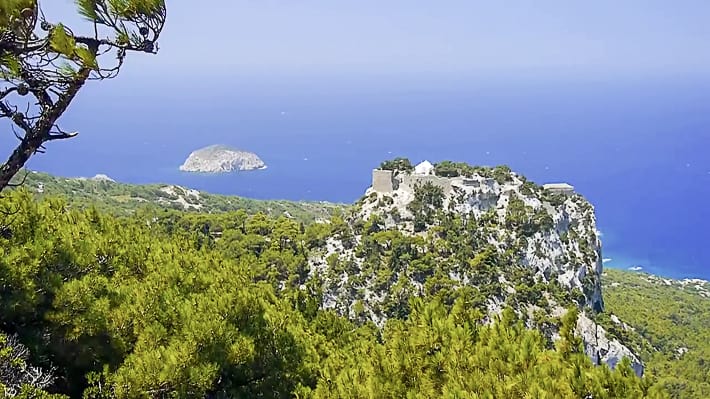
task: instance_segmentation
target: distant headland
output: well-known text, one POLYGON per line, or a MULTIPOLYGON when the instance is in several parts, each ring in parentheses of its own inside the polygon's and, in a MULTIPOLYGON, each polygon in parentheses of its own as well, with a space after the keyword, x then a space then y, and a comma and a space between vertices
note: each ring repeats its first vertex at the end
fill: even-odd
POLYGON ((186 172, 209 173, 227 173, 235 171, 247 171, 267 168, 266 164, 254 153, 246 151, 234 149, 224 145, 212 145, 196 150, 191 153, 187 159, 179 169, 186 172))

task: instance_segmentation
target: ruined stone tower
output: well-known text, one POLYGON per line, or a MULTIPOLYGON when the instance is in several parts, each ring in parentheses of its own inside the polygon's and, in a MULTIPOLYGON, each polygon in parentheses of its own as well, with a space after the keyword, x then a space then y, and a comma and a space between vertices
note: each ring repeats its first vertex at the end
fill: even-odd
POLYGON ((390 193, 394 191, 395 187, 394 176, 393 171, 389 170, 374 169, 372 179, 372 186, 375 191, 381 193, 390 193))

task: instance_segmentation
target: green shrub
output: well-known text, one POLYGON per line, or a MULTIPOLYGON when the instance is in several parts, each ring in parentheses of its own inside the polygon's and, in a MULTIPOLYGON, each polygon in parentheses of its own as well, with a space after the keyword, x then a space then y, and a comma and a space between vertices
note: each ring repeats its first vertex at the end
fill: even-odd
POLYGON ((410 172, 414 170, 414 166, 412 164, 409 159, 400 157, 398 157, 392 160, 388 160, 381 163, 379 169, 384 170, 400 171, 405 172, 410 172))

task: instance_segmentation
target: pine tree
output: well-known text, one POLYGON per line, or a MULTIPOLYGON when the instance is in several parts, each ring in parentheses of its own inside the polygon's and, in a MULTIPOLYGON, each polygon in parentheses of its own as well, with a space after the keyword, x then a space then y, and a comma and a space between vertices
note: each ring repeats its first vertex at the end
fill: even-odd
POLYGON ((43 150, 47 142, 72 138, 78 133, 61 130, 57 123, 87 81, 115 78, 122 66, 128 52, 157 53, 157 42, 165 22, 166 10, 164 0, 77 0, 78 13, 93 25, 94 36, 76 36, 71 28, 59 22, 48 19, 37 0, 3 0, 0 4, 0 78, 3 84, 0 90, 0 119, 6 119, 12 124, 19 143, 4 163, 0 164, 0 192, 10 184, 11 180, 34 154, 43 150), (114 56, 112 60, 103 56, 110 53, 114 56))

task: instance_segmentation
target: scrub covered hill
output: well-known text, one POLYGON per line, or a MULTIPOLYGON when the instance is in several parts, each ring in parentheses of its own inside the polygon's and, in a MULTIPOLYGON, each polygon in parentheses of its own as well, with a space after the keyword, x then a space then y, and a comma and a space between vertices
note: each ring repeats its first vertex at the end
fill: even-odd
POLYGON ((317 219, 328 219, 333 212, 344 209, 347 205, 331 203, 323 201, 317 202, 274 200, 256 200, 242 197, 212 194, 173 185, 161 184, 138 185, 116 182, 105 176, 100 175, 93 178, 66 178, 33 171, 21 172, 14 180, 14 184, 21 183, 39 198, 50 196, 61 195, 73 206, 85 208, 91 206, 96 207, 103 211, 119 215, 129 215, 142 208, 154 206, 159 208, 204 213, 211 213, 243 210, 250 214, 259 212, 275 217, 283 215, 302 222, 311 222, 317 219))
MULTIPOLYGON (((561 337, 553 346, 539 331, 528 329, 512 310, 505 310, 491 327, 485 323, 479 310, 467 305, 464 296, 447 305, 435 297, 412 300, 408 318, 390 318, 382 327, 351 320, 319 306, 323 295, 318 285, 306 282, 308 252, 343 227, 336 216, 330 224, 311 224, 301 233, 297 223, 284 217, 273 219, 261 214, 200 215, 149 213, 118 217, 92 209, 69 208, 61 198, 36 199, 25 190, 11 192, 1 200, 0 271, 0 325, 6 337, 15 337, 29 349, 28 363, 54 375, 46 391, 73 397, 128 398, 187 397, 276 397, 351 398, 416 396, 421 397, 538 397, 577 398, 592 395, 596 398, 665 397, 648 379, 637 377, 626 360, 614 369, 594 365, 573 333, 577 312, 549 322, 559 326, 561 337), (220 226, 224 234, 214 238, 203 222, 220 226)), ((21 373, 9 359, 22 348, 3 339, 0 366, 11 373, 21 373)), ((17 389, 26 395, 43 387, 30 384, 17 389)), ((4 377, 3 384, 18 380, 4 377)))
MULTIPOLYGON (((115 183, 80 180, 88 194, 71 179, 65 189, 57 178, 56 190, 68 190, 72 200, 38 191, 35 184, 11 192, 0 200, 0 366, 0 382, 12 392, 44 391, 74 397, 312 397, 316 398, 421 397, 473 398, 499 397, 608 398, 704 397, 688 383, 702 381, 703 362, 689 362, 684 384, 668 384, 676 360, 669 357, 666 368, 658 367, 645 353, 653 339, 619 328, 635 322, 604 297, 595 276, 596 260, 592 210, 579 198, 553 196, 505 168, 463 168, 446 162, 437 169, 479 175, 489 188, 478 198, 491 205, 506 199, 496 214, 474 207, 470 196, 441 197, 435 186, 416 186, 410 199, 368 192, 355 206, 339 208, 326 220, 300 223, 298 219, 243 210, 209 213, 170 211, 152 205, 110 211, 93 199, 111 197, 95 187, 105 185, 111 194, 115 183), (612 359, 584 333, 590 328, 634 350, 646 363, 646 376, 637 377, 630 358, 612 359), (581 265, 593 278, 577 278, 565 272, 570 262, 581 265), (23 370, 39 370, 44 379, 33 381, 23 370), (547 262, 539 256, 552 248, 559 253, 547 262), (482 244, 488 236, 496 238, 496 249, 482 244), (456 275, 469 278, 463 286, 454 279, 456 275)), ((689 314, 690 325, 701 326, 706 322, 689 314)), ((689 333, 681 327, 672 334, 689 333)))
POLYGON ((602 256, 593 206, 581 196, 569 190, 561 191, 540 186, 515 173, 505 166, 486 168, 444 161, 435 165, 425 161, 414 167, 406 158, 384 162, 379 169, 373 171, 373 183, 355 207, 338 234, 328 238, 324 251, 314 251, 310 259, 310 279, 319 279, 326 295, 322 306, 335 309, 348 317, 371 321, 378 325, 393 317, 405 318, 410 313, 409 299, 425 296, 435 297, 450 305, 461 296, 486 319, 494 319, 507 305, 525 319, 528 327, 540 330, 552 344, 560 330, 546 320, 564 315, 571 306, 580 310, 576 331, 582 338, 584 350, 596 364, 606 363, 612 368, 624 358, 630 359, 637 374, 643 374, 643 366, 636 355, 619 340, 611 338, 594 319, 604 308, 601 287, 602 256))

